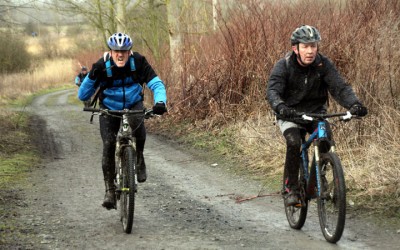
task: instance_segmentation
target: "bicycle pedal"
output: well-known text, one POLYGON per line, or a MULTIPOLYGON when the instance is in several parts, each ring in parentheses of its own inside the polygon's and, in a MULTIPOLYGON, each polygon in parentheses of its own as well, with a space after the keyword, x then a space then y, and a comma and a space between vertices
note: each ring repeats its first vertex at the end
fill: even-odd
POLYGON ((108 210, 115 209, 117 209, 116 204, 111 205, 107 205, 103 204, 101 205, 108 210))
POLYGON ((302 204, 300 203, 296 204, 293 206, 300 208, 302 207, 302 204))

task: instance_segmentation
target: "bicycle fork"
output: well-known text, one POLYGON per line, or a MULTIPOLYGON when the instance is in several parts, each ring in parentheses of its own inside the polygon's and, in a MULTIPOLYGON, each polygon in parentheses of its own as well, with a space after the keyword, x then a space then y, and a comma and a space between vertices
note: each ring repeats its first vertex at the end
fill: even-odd
POLYGON ((307 141, 302 144, 302 155, 304 178, 306 181, 306 192, 309 199, 315 198, 315 186, 317 189, 317 194, 316 192, 317 197, 321 196, 321 175, 320 170, 321 172, 320 149, 320 145, 321 141, 328 139, 326 128, 326 122, 319 122, 317 128, 310 136, 307 141), (313 158, 310 169, 308 169, 309 163, 308 152, 307 148, 312 145, 314 149, 314 153, 313 158))
POLYGON ((317 192, 317 197, 321 197, 322 195, 322 189, 321 185, 322 181, 321 177, 323 175, 321 167, 320 148, 322 146, 322 150, 330 151, 334 151, 334 147, 329 140, 327 133, 326 122, 322 121, 318 123, 318 127, 316 131, 313 133, 314 137, 315 137, 313 141, 314 153, 314 157, 311 169, 311 174, 309 174, 313 177, 311 178, 310 178, 308 190, 315 187, 312 187, 311 183, 315 178, 316 182, 317 192), (314 174, 316 176, 312 176, 314 174))

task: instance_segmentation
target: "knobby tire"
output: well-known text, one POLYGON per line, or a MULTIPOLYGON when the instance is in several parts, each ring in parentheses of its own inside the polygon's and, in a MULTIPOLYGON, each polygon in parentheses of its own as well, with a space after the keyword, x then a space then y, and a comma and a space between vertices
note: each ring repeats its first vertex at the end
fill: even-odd
POLYGON ((334 152, 329 152, 321 155, 320 180, 321 194, 318 198, 317 202, 318 204, 318 212, 321 229, 325 238, 328 242, 335 243, 340 239, 344 230, 346 211, 346 190, 343 169, 339 158, 334 152))
POLYGON ((135 170, 136 154, 133 148, 128 146, 123 148, 121 160, 122 172, 122 190, 120 200, 120 207, 121 219, 124 231, 126 233, 130 234, 132 231, 133 222, 134 218, 135 194, 136 189, 135 182, 135 170))

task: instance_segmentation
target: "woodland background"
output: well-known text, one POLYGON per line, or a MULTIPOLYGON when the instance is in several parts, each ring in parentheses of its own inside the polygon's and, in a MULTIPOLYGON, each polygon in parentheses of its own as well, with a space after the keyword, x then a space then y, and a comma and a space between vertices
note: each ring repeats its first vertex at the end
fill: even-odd
MULTIPOLYGON (((5 107, 26 101, 34 94, 47 89, 61 88, 75 88, 73 80, 82 65, 90 66, 107 50, 105 41, 110 34, 120 31, 130 34, 134 41, 133 49, 146 56, 167 87, 169 113, 161 121, 154 121, 148 126, 153 130, 216 153, 242 165, 243 171, 264 180, 266 189, 278 189, 283 169, 285 146, 282 136, 273 123, 273 115, 265 99, 268 76, 273 66, 290 48, 289 38, 294 29, 303 24, 313 25, 320 30, 322 37, 320 51, 332 59, 337 67, 370 111, 365 119, 335 125, 334 132, 339 154, 344 167, 350 205, 385 212, 391 215, 400 216, 400 170, 397 165, 400 160, 400 33, 400 0, 286 0, 282 1, 252 0, 205 0, 193 1, 185 0, 155 1, 100 0, 78 1, 67 0, 41 1, 14 1, 0 0, 0 105, 5 107)), ((14 114, 1 108, 1 126, 17 130, 20 120, 10 119, 14 114)), ((3 139, 0 156, 3 160, 12 156, 6 147, 13 139, 3 139)), ((345 111, 331 99, 329 108, 332 112, 345 111)))

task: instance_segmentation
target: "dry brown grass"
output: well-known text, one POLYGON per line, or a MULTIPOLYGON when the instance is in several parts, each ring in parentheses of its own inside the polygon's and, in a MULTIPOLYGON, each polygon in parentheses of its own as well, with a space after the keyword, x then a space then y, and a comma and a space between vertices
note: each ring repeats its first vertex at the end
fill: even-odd
MULTIPOLYGON (((399 22, 400 2, 396 0, 369 0, 323 1, 302 0, 291 2, 290 6, 284 4, 280 1, 261 3, 256 1, 238 1, 242 6, 228 10, 228 17, 220 21, 219 32, 201 37, 190 35, 185 36, 186 47, 183 51, 184 66, 182 75, 176 76, 168 75, 168 71, 162 71, 174 85, 168 90, 171 121, 192 121, 196 129, 216 132, 230 129, 236 133, 232 145, 243 149, 243 157, 250 159, 247 169, 267 175, 279 174, 283 166, 285 149, 280 132, 271 126, 270 109, 265 100, 265 93, 268 76, 275 62, 290 49, 289 38, 292 31, 301 24, 315 25, 322 32, 321 52, 333 60, 340 71, 353 87, 357 94, 369 109, 369 114, 366 119, 338 125, 335 134, 348 181, 350 199, 358 201, 373 200, 378 208, 389 204, 400 207, 400 190, 398 165, 400 150, 398 140, 400 133, 400 55, 399 22)), ((343 108, 331 101, 330 111, 343 111, 343 108)))
POLYGON ((27 37, 26 40, 26 48, 29 54, 30 53, 32 55, 39 56, 43 49, 42 44, 41 46, 40 41, 38 38, 34 37, 27 37))
POLYGON ((73 70, 71 59, 49 59, 41 62, 36 68, 29 72, 4 75, 0 83, 0 104, 4 104, 7 100, 14 99, 30 95, 40 90, 54 88, 67 84, 71 84, 72 87, 74 83, 75 72, 73 70))

